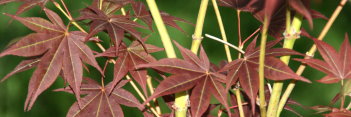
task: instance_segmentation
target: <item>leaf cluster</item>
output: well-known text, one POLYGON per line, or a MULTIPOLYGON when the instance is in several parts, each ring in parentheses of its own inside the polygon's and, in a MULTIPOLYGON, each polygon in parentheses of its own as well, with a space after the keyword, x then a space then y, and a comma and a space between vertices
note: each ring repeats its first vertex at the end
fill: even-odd
MULTIPOLYGON (((209 116, 217 107, 221 108, 217 112, 226 114, 230 116, 239 116, 239 106, 243 107, 244 116, 259 116, 261 112, 259 111, 257 102, 259 89, 259 73, 258 68, 260 64, 264 65, 264 74, 268 84, 270 81, 279 81, 294 80, 311 83, 311 81, 296 73, 278 57, 295 55, 302 56, 309 59, 294 59, 301 62, 327 74, 327 76, 318 81, 325 84, 336 83, 341 83, 342 89, 332 101, 331 106, 340 99, 343 106, 346 96, 351 96, 351 63, 347 61, 351 59, 351 48, 347 34, 339 52, 325 42, 313 38, 313 40, 324 60, 314 59, 291 49, 281 48, 279 44, 286 35, 281 35, 286 29, 286 21, 291 19, 287 18, 286 10, 291 10, 292 15, 299 14, 306 19, 312 28, 314 18, 328 19, 320 13, 311 9, 309 0, 217 0, 221 6, 228 7, 233 9, 251 13, 256 19, 263 22, 265 18, 269 19, 269 33, 275 40, 269 41, 265 46, 265 62, 259 63, 261 49, 256 44, 258 34, 254 33, 249 37, 240 46, 243 51, 236 59, 218 66, 210 62, 209 57, 201 45, 199 55, 173 41, 183 58, 165 58, 158 60, 150 53, 163 51, 164 49, 147 43, 147 39, 151 36, 138 30, 154 31, 152 15, 143 2, 130 0, 93 0, 92 4, 81 10, 78 18, 72 18, 64 2, 60 1, 65 10, 61 10, 71 20, 68 24, 64 24, 63 20, 58 14, 46 7, 46 4, 52 2, 57 6, 61 5, 54 0, 0 0, 0 5, 12 2, 19 2, 23 3, 18 9, 15 15, 4 14, 20 22, 34 32, 23 37, 18 41, 1 52, 0 57, 12 55, 26 58, 0 81, 4 81, 13 75, 26 70, 35 69, 29 83, 27 97, 25 103, 25 110, 30 111, 38 97, 51 86, 58 78, 62 78, 67 84, 54 91, 61 91, 73 94, 77 100, 68 111, 67 116, 97 116, 102 117, 113 116, 124 116, 121 105, 137 108, 146 116, 153 116, 151 112, 157 116, 173 116, 173 114, 154 112, 159 106, 157 98, 163 99, 173 112, 176 108, 171 107, 174 103, 174 94, 185 91, 189 92, 189 113, 192 117, 209 116), (86 44, 103 42, 96 35, 100 33, 108 34, 109 40, 107 49, 101 47, 102 51, 94 51, 86 44), (20 14, 35 6, 40 6, 48 18, 32 17, 21 17, 20 14), (88 78, 83 76, 84 72, 89 75, 90 71, 88 65, 97 70, 101 76, 100 82, 95 78, 88 78), (114 63, 113 78, 106 81, 105 72, 109 63, 114 63), (131 83, 139 94, 137 96, 124 88, 127 83, 131 83), (87 32, 82 29, 78 31, 70 27, 82 24, 89 28, 87 32), (106 64, 102 67, 95 58, 104 58, 106 64), (243 104, 238 106, 237 97, 243 98, 243 104), (235 89, 244 95, 240 96, 233 93, 235 89), (157 75, 150 75, 151 70, 155 71, 157 75), (217 103, 210 103, 213 96, 217 103), (244 46, 248 39, 252 42, 244 46), (154 90, 152 81, 157 85, 154 90), (138 100, 138 96, 143 100, 138 100), (138 92, 141 88, 142 93, 138 92)), ((329 106, 316 106, 311 108, 322 112, 332 111, 324 116, 336 117, 341 116, 348 116, 351 112, 346 107, 336 108, 329 106)), ((177 25, 176 21, 193 24, 185 20, 163 12, 159 13, 165 24, 186 33, 181 27, 177 25)), ((302 105, 290 98, 284 108, 299 115, 289 105, 302 105)), ((264 88, 267 104, 271 94, 270 87, 268 85, 264 88)))

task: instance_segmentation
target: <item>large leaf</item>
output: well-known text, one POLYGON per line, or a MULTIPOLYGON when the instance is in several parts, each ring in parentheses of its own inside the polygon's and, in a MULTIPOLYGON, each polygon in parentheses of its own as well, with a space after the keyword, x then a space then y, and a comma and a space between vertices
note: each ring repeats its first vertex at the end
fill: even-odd
POLYGON ((188 90, 192 88, 191 93, 190 99, 191 105, 191 112, 192 116, 197 117, 202 116, 205 112, 209 106, 210 98, 212 94, 219 102, 223 104, 225 108, 229 111, 229 108, 227 100, 227 92, 219 80, 225 78, 225 76, 216 72, 211 72, 209 60, 203 48, 201 48, 200 53, 200 57, 198 57, 193 53, 189 50, 184 48, 177 43, 176 44, 183 56, 184 60, 176 59, 162 59, 158 61, 149 63, 149 64, 138 65, 137 68, 152 68, 164 72, 170 73, 174 75, 172 75, 161 82, 155 90, 154 94, 148 98, 147 102, 154 98, 166 95, 188 90))
MULTIPOLYGON (((227 74, 226 90, 229 90, 238 80, 241 86, 250 99, 251 106, 254 113, 255 107, 258 90, 259 80, 258 75, 259 57, 260 49, 258 46, 256 49, 256 40, 253 40, 246 49, 246 54, 245 52, 244 57, 236 60, 223 67, 222 71, 229 71, 228 76, 227 74)), ((275 56, 294 55, 302 55, 299 53, 289 49, 277 48, 272 48, 275 44, 280 42, 276 40, 271 42, 267 43, 267 47, 265 55, 265 62, 264 69, 266 78, 272 80, 284 80, 291 79, 300 80, 306 82, 310 82, 310 81, 296 74, 285 64, 279 59, 275 56)))
POLYGON ((316 59, 298 59, 296 60, 301 61, 314 68, 323 72, 327 74, 327 76, 319 80, 319 82, 328 84, 331 83, 336 83, 340 81, 340 80, 349 79, 351 78, 351 65, 349 61, 350 59, 351 61, 351 47, 349 43, 348 35, 346 33, 344 41, 341 46, 340 50, 338 53, 332 46, 322 41, 313 39, 317 47, 319 52, 323 58, 325 60, 323 61, 316 59))
MULTIPOLYGON (((111 40, 116 48, 114 49, 119 49, 119 47, 122 43, 122 41, 124 38, 125 31, 129 33, 133 36, 140 42, 142 42, 141 39, 141 33, 136 30, 135 28, 145 28, 137 23, 130 20, 130 16, 119 15, 115 15, 113 11, 117 10, 122 7, 117 7, 113 10, 112 11, 108 10, 107 11, 101 10, 97 7, 96 6, 92 6, 82 10, 81 15, 78 19, 79 20, 91 20, 89 37, 94 35, 98 33, 105 30, 108 34, 110 36, 111 40)), ((106 6, 109 7, 114 6, 112 5, 110 6, 106 6)))
MULTIPOLYGON (((64 79, 70 84, 74 91, 76 95, 78 102, 80 102, 80 87, 83 75, 83 62, 90 64, 101 72, 100 68, 96 61, 92 51, 89 47, 84 44, 84 41, 88 34, 81 32, 77 31, 69 32, 58 15, 54 12, 48 9, 43 9, 51 21, 40 18, 32 17, 24 18, 12 15, 9 16, 19 21, 25 25, 29 28, 36 32, 28 35, 23 38, 0 54, 0 56, 13 55, 21 56, 25 57, 29 57, 33 58, 41 54, 40 61, 36 62, 35 63, 37 67, 30 81, 28 91, 25 107, 26 110, 30 110, 38 96, 44 91, 51 86, 62 71, 64 79)), ((32 68, 28 66, 32 66, 34 61, 28 63, 25 61, 19 65, 26 64, 22 67, 32 68)), ((13 72, 21 71, 25 69, 20 69, 16 68, 13 72)))

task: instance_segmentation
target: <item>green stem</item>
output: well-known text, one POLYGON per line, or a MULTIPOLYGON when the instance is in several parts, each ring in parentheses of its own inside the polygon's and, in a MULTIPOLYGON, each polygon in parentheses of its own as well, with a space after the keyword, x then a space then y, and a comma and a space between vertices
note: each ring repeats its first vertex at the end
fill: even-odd
MULTIPOLYGON (((339 4, 326 24, 318 37, 318 40, 323 40, 323 39, 336 19, 337 17, 340 13, 343 8, 344 5, 346 4, 347 0, 341 0, 339 4)), ((296 84, 296 81, 294 80, 292 80, 289 84, 283 96, 281 102, 280 100, 280 105, 282 105, 286 103, 287 99, 290 95, 296 84)), ((313 45, 310 50, 306 53, 308 56, 304 58, 306 59, 307 58, 313 57, 313 56, 316 51, 317 50, 316 45, 313 45)), ((297 75, 301 75, 306 67, 303 63, 302 65, 300 65, 296 73, 297 75)), ((350 106, 351 108, 351 103, 350 106)))
POLYGON ((277 108, 279 107, 277 107, 279 102, 280 96, 282 91, 283 83, 282 81, 276 81, 275 83, 274 81, 274 85, 273 87, 271 96, 268 108, 267 117, 276 117, 277 113, 277 108))
POLYGON ((341 102, 340 106, 340 110, 343 110, 344 109, 345 99, 345 95, 344 90, 345 92, 344 87, 344 80, 345 79, 341 80, 341 90, 340 88, 341 92, 340 90, 341 94, 342 98, 341 96, 341 101, 340 104, 341 102))
POLYGON ((168 58, 176 58, 176 55, 170 38, 169 34, 163 21, 157 6, 155 2, 155 0, 146 0, 147 3, 151 12, 153 18, 160 35, 161 39, 163 44, 168 58))
MULTIPOLYGON (((237 10, 237 23, 238 37, 239 43, 238 45, 240 49, 242 49, 241 44, 242 46, 242 42, 241 29, 241 20, 240 16, 241 12, 240 10, 237 10)), ((243 108, 241 96, 240 89, 237 89, 236 94, 237 100, 236 100, 238 104, 239 114, 240 117, 245 117, 243 108)), ((242 53, 241 55, 239 52, 238 57, 239 58, 241 58, 242 53)), ((239 81, 238 83, 240 84, 239 81)))
POLYGON ((209 1, 210 0, 202 0, 201 2, 199 11, 196 24, 194 33, 192 38, 193 38, 192 44, 191 48, 192 52, 197 53, 199 48, 201 44, 202 38, 203 40, 202 34, 204 22, 205 18, 208 5, 209 1))
MULTIPOLYGON (((195 32, 192 38, 193 38, 191 49, 192 52, 196 54, 201 44, 202 39, 202 33, 204 21, 208 4, 208 0, 202 0, 201 2, 200 9, 198 15, 197 21, 196 23, 195 32)), ((174 104, 176 109, 175 113, 176 117, 185 117, 187 116, 187 112, 188 100, 189 96, 187 92, 181 92, 175 94, 176 99, 174 104)))
MULTIPOLYGON (((223 41, 228 42, 227 39, 226 33, 224 27, 220 12, 218 7, 217 2, 216 0, 212 0, 212 3, 214 8, 218 23, 222 37, 223 41)), ((226 54, 228 62, 231 62, 232 60, 231 54, 230 53, 229 46, 224 44, 226 54)))
POLYGON ((265 84, 264 73, 264 69, 265 53, 267 38, 268 27, 269 23, 269 20, 266 15, 264 19, 262 34, 261 39, 260 51, 259 62, 259 98, 261 117, 266 117, 266 106, 264 84, 265 84))
MULTIPOLYGON (((224 27, 220 12, 218 7, 217 2, 216 0, 212 0, 212 3, 214 8, 218 23, 223 40, 223 41, 228 42, 224 27)), ((239 113, 240 117, 245 117, 242 104, 241 95, 240 91, 241 90, 237 89, 236 88, 235 93, 238 104, 239 113)), ((227 61, 230 62, 232 61, 232 59, 229 47, 228 45, 224 44, 226 55, 227 57, 227 61)), ((238 33, 239 35, 239 39, 241 43, 241 38, 240 31, 239 31, 238 33)), ((239 28, 238 26, 239 29, 240 30, 240 21, 239 24, 238 22, 239 28)), ((238 11, 238 15, 240 14, 240 11, 238 11)), ((240 20, 239 15, 238 17, 239 22, 240 20)))
MULTIPOLYGON (((153 18, 160 35, 161 39, 163 44, 168 58, 176 58, 176 55, 168 33, 165 25, 163 21, 157 6, 155 0, 146 0, 147 3, 153 18)), ((175 107, 175 113, 176 117, 186 117, 187 110, 188 104, 188 96, 186 92, 181 92, 175 94, 176 97, 174 105, 175 107)))
MULTIPOLYGON (((299 38, 299 34, 301 27, 303 18, 302 15, 298 14, 296 15, 295 15, 293 20, 291 24, 292 26, 291 28, 287 29, 286 36, 284 42, 283 48, 293 49, 294 44, 296 40, 297 39, 299 38)), ((284 108, 285 104, 287 101, 290 94, 288 94, 284 93, 280 101, 278 100, 276 101, 279 101, 277 111, 277 117, 279 117, 281 113, 284 108)), ((285 56, 281 57, 281 59, 285 64, 289 64, 290 56, 285 56)), ((273 89, 274 91, 274 88, 273 89)))
POLYGON ((241 97, 240 89, 238 88, 239 89, 235 89, 235 93, 237 101, 239 112, 239 116, 241 117, 245 117, 245 115, 243 109, 243 105, 241 97))
POLYGON ((176 56, 171 40, 165 25, 163 21, 157 6, 155 2, 155 0, 146 0, 150 10, 155 23, 158 30, 163 44, 168 58, 176 58, 176 56))

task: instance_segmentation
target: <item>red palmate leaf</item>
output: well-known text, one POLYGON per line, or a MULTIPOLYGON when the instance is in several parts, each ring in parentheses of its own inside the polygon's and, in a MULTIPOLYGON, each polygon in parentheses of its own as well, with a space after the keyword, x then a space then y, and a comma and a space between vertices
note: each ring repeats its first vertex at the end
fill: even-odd
MULTIPOLYGON (((228 91, 230 87, 238 81, 239 81, 241 86, 250 99, 251 103, 252 111, 255 112, 255 104, 258 90, 259 80, 258 75, 259 57, 260 49, 259 47, 255 48, 256 44, 256 39, 250 43, 250 44, 247 48, 243 58, 238 59, 233 61, 224 67, 221 71, 228 71, 226 88, 228 91)), ((267 47, 265 55, 265 63, 264 67, 265 77, 271 80, 284 80, 291 79, 300 80, 306 82, 310 82, 310 81, 296 74, 284 63, 279 59, 275 56, 294 55, 302 55, 299 53, 289 49, 279 48, 271 48, 280 40, 267 43, 267 47)))
POLYGON ((32 8, 37 5, 38 5, 43 8, 44 8, 48 1, 52 1, 50 0, 0 0, 0 5, 12 2, 16 2, 16 1, 20 2, 24 2, 23 3, 18 9, 16 12, 17 15, 22 13, 32 8))
MULTIPOLYGON (((121 87, 125 85, 127 82, 120 82, 112 92, 110 96, 107 92, 107 91, 113 88, 111 83, 110 85, 104 86, 100 86, 99 83, 98 83, 91 79, 87 78, 85 78, 81 88, 81 91, 85 94, 87 95, 82 98, 81 109, 79 106, 77 102, 72 105, 67 114, 67 117, 78 117, 76 116, 83 117, 122 117, 124 116, 123 111, 120 105, 122 104, 131 107, 136 107, 140 109, 144 108, 143 107, 139 102, 133 95, 133 94, 126 90, 122 88, 121 87)), ((63 91, 67 92, 72 93, 72 89, 68 88, 64 88, 66 89, 58 89, 55 91, 63 91)))
POLYGON ((223 86, 217 79, 224 79, 226 75, 223 75, 217 72, 210 72, 210 64, 205 51, 201 47, 200 53, 200 57, 198 57, 193 53, 189 50, 184 48, 176 43, 177 46, 181 52, 184 60, 172 58, 166 59, 162 59, 158 61, 147 64, 139 65, 138 64, 137 68, 152 68, 160 71, 169 73, 174 74, 164 80, 163 80, 155 90, 154 94, 148 98, 147 102, 154 98, 175 93, 193 88, 191 92, 190 98, 191 104, 191 112, 193 117, 198 117, 202 115, 206 111, 209 106, 210 102, 210 97, 213 96, 221 103, 225 106, 228 111, 229 111, 227 99, 227 92, 223 86))
POLYGON ((349 43, 349 39, 347 34, 346 33, 344 41, 341 46, 339 53, 331 46, 328 44, 322 41, 314 39, 314 41, 318 49, 324 60, 325 61, 323 61, 316 59, 295 59, 302 62, 303 62, 312 67, 327 74, 328 75, 323 78, 317 81, 328 84, 332 83, 336 83, 340 81, 340 80, 349 79, 351 78, 351 63, 348 61, 351 60, 351 47, 349 43))
POLYGON ((93 2, 91 6, 89 7, 93 7, 99 9, 105 13, 105 14, 109 15, 113 15, 116 11, 120 10, 123 6, 128 5, 130 3, 135 2, 132 0, 104 0, 102 1, 102 5, 101 10, 99 6, 100 6, 100 0, 93 0, 93 2))
POLYGON ((9 73, 2 79, 1 80, 0 82, 3 82, 4 81, 13 75, 20 72, 25 71, 32 68, 37 66, 40 61, 40 59, 36 58, 29 58, 28 60, 24 60, 16 66, 16 67, 13 71, 9 73))
MULTIPOLYGON (((96 61, 92 51, 89 47, 84 44, 84 40, 88 34, 81 32, 77 31, 69 32, 58 15, 54 12, 48 9, 44 9, 45 12, 50 20, 50 21, 40 18, 34 17, 30 17, 24 18, 12 15, 6 14, 9 16, 19 21, 25 25, 29 28, 36 32, 28 35, 24 37, 19 41, 15 44, 11 46, 7 49, 4 52, 0 53, 0 57, 7 55, 13 55, 27 57, 33 57, 41 55, 40 60, 37 64, 37 68, 33 74, 29 84, 28 93, 25 106, 25 110, 30 110, 38 96, 49 87, 51 86, 62 71, 64 79, 70 84, 74 91, 76 95, 78 102, 80 102, 80 88, 83 72, 83 62, 90 64, 101 72, 100 68, 96 61)), ((16 68, 14 72, 21 70, 16 68)), ((24 63, 28 63, 25 60, 24 63)), ((29 65, 31 64, 27 64, 23 66, 29 65)))
POLYGON ((253 12, 257 10, 259 8, 252 7, 251 8, 250 3, 257 2, 254 0, 249 1, 251 0, 218 0, 220 6, 228 7, 239 10, 247 12, 253 12))
MULTIPOLYGON (((118 46, 114 49, 118 49, 118 48, 121 44, 124 37, 125 32, 129 33, 133 36, 140 42, 142 42, 141 39, 141 33, 139 32, 135 29, 133 29, 137 27, 140 28, 144 28, 143 26, 138 24, 138 23, 131 21, 129 16, 119 15, 114 14, 116 10, 118 10, 123 6, 116 4, 119 6, 112 6, 114 5, 109 6, 107 6, 111 8, 106 8, 102 10, 101 10, 95 6, 92 6, 82 10, 81 15, 78 19, 79 20, 91 20, 89 37, 90 37, 104 30, 106 30, 112 41, 115 46, 118 46)), ((118 52, 118 50, 115 51, 118 52)))
MULTIPOLYGON (((116 55, 116 51, 115 46, 112 47, 103 53, 96 55, 99 56, 114 57, 118 57, 118 58, 114 67, 114 77, 112 85, 113 88, 129 71, 131 75, 137 82, 142 88, 145 94, 146 95, 147 95, 146 78, 147 73, 146 70, 141 70, 135 71, 135 66, 136 66, 140 64, 145 64, 156 61, 156 59, 146 52, 152 53, 157 52, 163 50, 163 49, 149 44, 145 44, 145 46, 147 50, 145 50, 141 44, 135 41, 133 43, 128 46, 128 47, 124 44, 121 45, 118 50, 119 50, 118 55, 116 55)), ((147 39, 143 39, 144 42, 147 39)), ((113 91, 111 89, 109 92, 113 91)))
MULTIPOLYGON (((148 25, 151 30, 152 28, 152 24, 153 20, 151 14, 144 4, 145 3, 139 2, 135 2, 131 4, 134 12, 134 17, 140 19, 148 25)), ((172 16, 165 12, 161 12, 161 16, 165 24, 169 26, 173 27, 183 32, 186 32, 178 26, 175 21, 179 21, 184 22, 189 24, 193 24, 183 19, 176 17, 172 16)))

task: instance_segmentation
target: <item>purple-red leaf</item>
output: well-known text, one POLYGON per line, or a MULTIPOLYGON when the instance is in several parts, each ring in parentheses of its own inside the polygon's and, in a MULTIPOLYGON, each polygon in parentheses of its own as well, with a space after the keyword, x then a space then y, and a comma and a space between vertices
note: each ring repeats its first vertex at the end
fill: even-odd
MULTIPOLYGON (((38 96, 44 91, 51 86, 60 74, 61 73, 66 81, 71 85, 78 101, 80 104, 80 88, 83 75, 83 62, 91 65, 97 69, 102 73, 101 69, 96 61, 92 51, 88 46, 83 43, 88 34, 82 32, 76 31, 69 32, 58 15, 54 12, 48 9, 43 9, 48 16, 51 22, 41 18, 32 17, 24 18, 12 15, 9 16, 19 21, 25 25, 29 28, 36 32, 28 35, 23 38, 15 44, 10 47, 0 54, 0 56, 13 55, 21 56, 26 57, 36 57, 41 55, 40 61, 36 63, 37 68, 33 74, 29 84, 28 93, 27 98, 25 104, 25 110, 30 110, 38 96)), ((14 72, 20 71, 24 69, 15 69, 14 72)), ((32 64, 28 64, 23 66, 26 67, 32 64)))
POLYGON ((348 39, 348 35, 346 33, 344 41, 342 44, 339 52, 336 51, 333 47, 326 43, 322 41, 314 39, 314 41, 320 53, 324 60, 325 61, 323 61, 316 59, 297 59, 297 60, 305 63, 310 66, 327 74, 328 75, 323 78, 317 81, 328 84, 332 83, 336 83, 340 81, 340 80, 349 79, 351 75, 350 73, 351 67, 351 65, 349 61, 351 58, 351 47, 348 39))
MULTIPOLYGON (((132 5, 134 13, 134 17, 140 19, 148 25, 151 30, 152 28, 152 24, 153 20, 150 12, 146 9, 145 5, 141 2, 133 2, 132 5)), ((169 26, 173 27, 183 32, 186 32, 174 21, 179 21, 190 24, 193 24, 183 19, 169 15, 168 13, 162 12, 161 11, 161 16, 165 24, 169 26)))
MULTIPOLYGON (((81 92, 85 92, 86 96, 81 99, 82 100, 81 105, 81 109, 79 106, 77 102, 72 105, 67 114, 67 117, 84 116, 90 117, 91 116, 97 117, 116 116, 124 116, 123 112, 120 106, 122 104, 131 107, 136 107, 140 109, 144 108, 142 106, 136 98, 129 92, 128 91, 121 88, 125 83, 123 82, 119 83, 117 87, 112 91, 111 95, 109 95, 106 91, 110 90, 112 85, 110 84, 106 86, 103 87, 94 81, 88 78, 84 79, 87 81, 82 84, 81 92)), ((59 89, 56 91, 67 91, 71 90, 72 91, 71 89, 59 89)))
MULTIPOLYGON (((227 90, 239 80, 241 86, 250 99, 252 110, 252 112, 255 112, 255 107, 258 90, 259 79, 258 77, 259 55, 260 51, 259 46, 255 48, 256 42, 254 39, 249 45, 246 50, 244 57, 233 61, 222 68, 220 71, 229 71, 227 77, 226 88, 227 90)), ((275 58, 276 56, 293 55, 301 55, 301 54, 292 50, 280 48, 281 49, 271 48, 280 41, 274 40, 276 41, 269 42, 266 50, 265 61, 264 69, 266 78, 272 80, 282 80, 293 79, 300 80, 306 82, 310 82, 310 81, 296 74, 285 64, 279 59, 275 58)))
POLYGON ((147 64, 138 65, 137 68, 152 68, 164 72, 170 73, 174 75, 172 75, 161 82, 155 90, 154 94, 148 98, 147 102, 155 98, 166 95, 188 90, 192 88, 190 99, 191 103, 191 112, 194 117, 201 116, 205 113, 209 105, 211 95, 213 95, 219 102, 223 104, 225 108, 229 111, 229 106, 227 100, 227 92, 220 82, 224 76, 216 72, 210 72, 210 64, 207 56, 205 52, 202 47, 200 53, 200 57, 198 57, 193 53, 189 50, 182 47, 178 44, 176 44, 181 52, 183 56, 184 60, 177 59, 173 58, 166 59, 162 59, 158 61, 147 64))
POLYGON ((0 3, 0 5, 12 2, 16 2, 16 1, 20 2, 24 2, 23 3, 18 9, 16 12, 16 15, 18 15, 34 7, 35 6, 39 5, 40 7, 44 8, 47 3, 48 2, 51 0, 1 0, 0 3))
POLYGON ((147 74, 145 70, 140 70, 136 71, 134 67, 141 64, 145 64, 156 61, 156 59, 146 52, 148 52, 152 53, 157 52, 163 50, 162 48, 159 48, 155 46, 147 44, 144 45, 144 48, 139 42, 135 41, 127 47, 124 43, 119 48, 117 53, 116 50, 116 46, 113 46, 103 53, 96 55, 99 56, 114 57, 118 57, 118 58, 114 67, 114 78, 112 82, 112 87, 116 86, 117 83, 129 72, 132 76, 142 88, 145 94, 146 95, 147 95, 146 78, 147 80, 146 76, 147 74))

